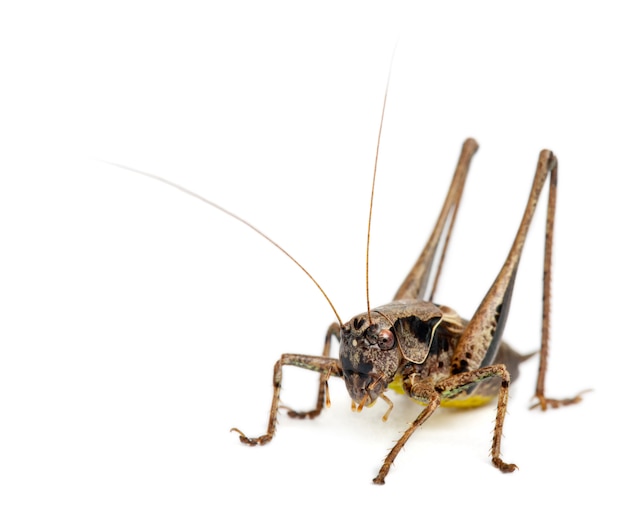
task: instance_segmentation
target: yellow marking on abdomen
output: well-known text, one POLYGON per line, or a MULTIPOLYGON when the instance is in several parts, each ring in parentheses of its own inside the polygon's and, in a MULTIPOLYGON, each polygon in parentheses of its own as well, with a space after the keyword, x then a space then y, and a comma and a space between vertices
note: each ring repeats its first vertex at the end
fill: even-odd
MULTIPOLYGON (((465 397, 461 396, 451 399, 442 398, 441 405, 442 407, 461 408, 472 408, 482 406, 492 401, 495 396, 475 395, 470 395, 465 397)), ((392 382, 387 386, 395 392, 402 395, 406 395, 405 390, 404 392, 401 376, 396 376, 392 382)), ((418 400, 414 400, 416 403, 425 404, 418 400)))
POLYGON ((445 399, 441 401, 441 407, 469 408, 472 408, 482 406, 492 401, 493 397, 489 396, 471 395, 465 398, 445 399))

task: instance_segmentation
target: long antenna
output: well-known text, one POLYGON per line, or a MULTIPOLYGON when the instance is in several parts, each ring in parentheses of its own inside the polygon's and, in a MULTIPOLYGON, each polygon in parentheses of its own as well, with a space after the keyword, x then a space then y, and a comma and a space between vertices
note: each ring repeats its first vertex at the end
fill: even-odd
POLYGON ((326 293, 312 275, 288 252, 276 242, 249 222, 219 205, 196 193, 182 186, 157 175, 153 174, 116 163, 104 161, 106 163, 119 168, 145 176, 166 184, 203 202, 213 207, 234 219, 242 223, 265 239, 277 248, 302 270, 316 286, 322 294, 330 306, 340 325, 343 323, 334 305, 326 293))
POLYGON ((372 322, 371 313, 369 283, 369 263, 370 241, 372 216, 377 169, 381 137, 385 113, 386 104, 391 74, 391 67, 390 65, 385 91, 381 116, 379 127, 377 142, 371 190, 367 233, 366 256, 366 276, 365 280, 366 286, 366 295, 368 319, 370 323, 372 322))

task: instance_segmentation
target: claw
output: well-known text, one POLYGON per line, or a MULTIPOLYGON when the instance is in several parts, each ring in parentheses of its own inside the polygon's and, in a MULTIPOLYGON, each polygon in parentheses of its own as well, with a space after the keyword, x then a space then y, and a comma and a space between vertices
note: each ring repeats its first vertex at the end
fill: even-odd
POLYGON ((280 407, 287 410, 287 415, 292 418, 303 419, 307 418, 312 419, 320 415, 321 411, 316 409, 314 410, 302 412, 303 411, 297 411, 293 410, 288 407, 280 407))
POLYGON ((513 464, 510 464, 506 463, 499 458, 492 458, 492 462, 501 472, 505 473, 509 473, 513 472, 518 469, 517 465, 513 464))
POLYGON ((582 401, 582 396, 583 394, 591 391, 593 389, 587 389, 580 392, 575 396, 571 398, 555 399, 551 398, 547 398, 543 395, 535 395, 538 401, 529 408, 532 409, 540 407, 542 411, 546 411, 549 408, 558 408, 562 406, 566 406, 578 403, 582 401))
POLYGON ((243 432, 236 428, 231 428, 230 432, 235 432, 239 434, 239 438, 241 442, 249 446, 264 445, 272 440, 272 436, 266 434, 256 438, 250 438, 246 436, 243 432))

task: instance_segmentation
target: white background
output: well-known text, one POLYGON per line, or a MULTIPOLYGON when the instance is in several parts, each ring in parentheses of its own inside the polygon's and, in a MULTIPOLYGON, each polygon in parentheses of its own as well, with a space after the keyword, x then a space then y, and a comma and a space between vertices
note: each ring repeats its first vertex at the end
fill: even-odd
MULTIPOLYGON (((612 2, 523 2, 514 7, 497 2, 439 2, 435 8, 420 2, 229 2, 227 7, 198 2, 122 2, 72 2, 2 4, 0 22, 0 507, 345 507, 463 506, 602 505, 617 496, 619 465, 625 451, 619 418, 624 358, 623 303, 624 142, 625 138, 624 13, 612 2), (523 209, 540 149, 552 148, 560 160, 553 298, 553 340, 547 392, 562 397, 593 387, 582 405, 545 413, 527 410, 534 389, 536 361, 529 361, 511 394, 502 457, 519 465, 519 472, 505 476, 491 466, 488 455, 495 408, 466 412, 441 411, 413 436, 381 488, 370 483, 387 451, 420 408, 399 398, 388 423, 381 423, 384 403, 353 415, 341 380, 330 381, 333 406, 314 422, 281 418, 276 440, 264 448, 245 448, 229 429, 235 425, 251 435, 264 433, 271 396, 272 365, 282 352, 321 353, 323 335, 335 316, 310 281, 275 248, 235 221, 173 188, 104 163, 121 163, 171 179, 247 218, 290 252, 320 281, 344 320, 365 309, 364 270, 368 200, 382 101, 395 46, 372 226, 371 296, 374 306, 390 299, 415 259, 436 217, 464 138, 474 135, 481 145, 473 164, 438 299, 469 317, 503 261, 523 209)), ((506 337, 521 351, 534 351, 539 345, 544 198, 535 219, 520 270, 506 337)), ((283 402, 306 410, 313 402, 317 375, 286 368, 283 402)))

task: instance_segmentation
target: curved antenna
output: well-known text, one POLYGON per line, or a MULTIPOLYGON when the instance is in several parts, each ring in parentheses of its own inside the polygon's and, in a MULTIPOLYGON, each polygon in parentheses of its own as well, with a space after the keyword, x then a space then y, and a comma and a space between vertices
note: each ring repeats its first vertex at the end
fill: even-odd
POLYGON ((121 164, 106 161, 102 161, 107 164, 148 177, 168 185, 201 201, 211 206, 234 219, 240 222, 258 234, 277 248, 302 270, 317 287, 327 301, 341 326, 343 323, 334 305, 326 293, 312 275, 288 252, 276 242, 256 227, 244 219, 219 205, 196 193, 180 185, 154 174, 129 167, 121 164))
POLYGON ((375 186, 380 145, 381 138, 388 92, 391 73, 391 65, 390 67, 386 85, 378 134, 374 166, 372 181, 370 201, 367 233, 366 256, 366 279, 365 277, 366 289, 367 312, 369 321, 371 324, 371 309, 370 302, 369 279, 369 256, 370 248, 371 226, 374 197, 375 186))

